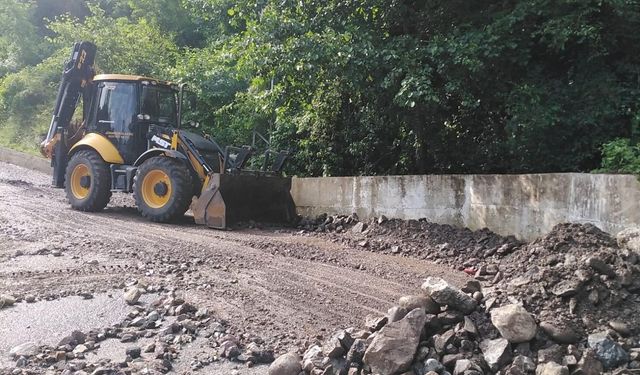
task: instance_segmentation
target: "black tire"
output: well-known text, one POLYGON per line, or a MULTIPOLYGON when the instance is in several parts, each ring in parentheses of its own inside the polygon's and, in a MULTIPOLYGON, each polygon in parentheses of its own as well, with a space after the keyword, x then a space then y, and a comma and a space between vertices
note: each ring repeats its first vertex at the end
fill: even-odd
POLYGON ((185 163, 171 157, 157 156, 147 160, 138 168, 134 181, 134 196, 138 211, 145 217, 154 222, 169 222, 184 215, 189 207, 193 194, 193 184, 189 170, 185 163))
POLYGON ((110 170, 108 164, 104 162, 98 153, 92 150, 82 150, 75 153, 67 165, 65 177, 65 190, 67 198, 70 203, 72 208, 77 210, 91 212, 99 211, 105 208, 111 197, 111 179, 110 170))

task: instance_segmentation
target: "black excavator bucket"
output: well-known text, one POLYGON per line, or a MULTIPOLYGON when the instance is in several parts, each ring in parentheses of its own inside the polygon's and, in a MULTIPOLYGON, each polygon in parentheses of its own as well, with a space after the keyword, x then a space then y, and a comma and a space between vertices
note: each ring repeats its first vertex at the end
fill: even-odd
POLYGON ((288 155, 286 151, 275 152, 267 149, 264 155, 263 164, 260 170, 249 170, 244 168, 253 152, 253 148, 249 146, 238 147, 228 146, 223 150, 215 141, 187 132, 181 132, 180 142, 187 151, 207 173, 204 187, 199 197, 193 197, 191 208, 196 223, 218 229, 225 229, 239 222, 251 220, 266 223, 292 223, 296 217, 295 205, 290 193, 292 179, 281 175, 283 165, 288 155), (211 168, 219 163, 223 173, 211 168), (220 158, 210 158, 217 154, 220 158))
POLYGON ((292 222, 296 216, 295 205, 290 194, 291 184, 291 178, 285 177, 261 174, 229 174, 211 173, 208 185, 198 198, 194 198, 191 208, 197 224, 206 225, 211 228, 224 229, 238 222, 251 220, 269 223, 285 223, 292 222))

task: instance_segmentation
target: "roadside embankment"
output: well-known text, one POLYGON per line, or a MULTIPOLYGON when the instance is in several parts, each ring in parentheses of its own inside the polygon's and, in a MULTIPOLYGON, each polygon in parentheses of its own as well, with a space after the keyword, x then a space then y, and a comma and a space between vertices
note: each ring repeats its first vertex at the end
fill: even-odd
POLYGON ((50 161, 44 158, 13 150, 5 147, 0 146, 0 161, 16 165, 41 172, 50 174, 51 170, 50 161))

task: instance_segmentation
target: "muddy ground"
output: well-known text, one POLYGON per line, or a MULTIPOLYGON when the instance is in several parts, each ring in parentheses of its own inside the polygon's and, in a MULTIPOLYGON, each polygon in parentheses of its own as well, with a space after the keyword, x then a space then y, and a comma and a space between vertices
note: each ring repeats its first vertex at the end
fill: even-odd
MULTIPOLYGON (((329 334, 337 327, 359 326, 367 314, 383 315, 400 296, 416 291, 426 276, 444 276, 452 283, 461 285, 469 278, 466 274, 449 266, 391 253, 377 253, 333 241, 328 237, 303 235, 296 229, 277 228, 219 231, 197 226, 188 215, 178 224, 152 224, 139 216, 130 196, 115 194, 105 212, 87 213, 72 211, 67 204, 63 190, 50 188, 50 176, 0 162, 0 294, 10 294, 19 299, 14 309, 37 310, 37 320, 45 321, 37 330, 46 330, 47 324, 72 319, 62 336, 79 327, 73 327, 74 319, 79 325, 98 324, 100 319, 86 322, 86 317, 97 313, 74 308, 71 296, 100 300, 106 298, 121 299, 124 288, 137 281, 164 291, 171 290, 199 308, 207 308, 212 316, 226 323, 238 337, 259 337, 278 354, 329 334), (38 301, 54 300, 71 304, 70 312, 60 319, 49 307, 37 308, 38 301), (20 299, 35 297, 36 304, 30 305, 20 299)), ((0 309, 0 319, 4 326, 0 331, 0 342, 9 342, 15 331, 24 336, 39 338, 43 335, 27 333, 21 314, 7 319, 10 309, 0 309)), ((210 368, 207 373, 227 374, 231 370, 219 364, 210 368)), ((262 371, 236 365, 236 373, 266 373, 266 367, 262 371)), ((56 345, 55 338, 53 332, 40 341, 49 345, 56 345)), ((192 352, 212 350, 191 345, 192 352)), ((5 344, 0 350, 5 358, 9 346, 5 344)), ((110 316, 119 314, 102 311, 110 316)), ((190 372, 188 366, 180 372, 190 372)))

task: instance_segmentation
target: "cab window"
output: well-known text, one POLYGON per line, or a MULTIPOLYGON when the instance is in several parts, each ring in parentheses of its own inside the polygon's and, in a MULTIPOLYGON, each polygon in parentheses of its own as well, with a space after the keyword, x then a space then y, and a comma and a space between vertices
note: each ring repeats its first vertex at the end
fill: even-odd
POLYGON ((110 132, 127 133, 131 131, 130 127, 133 122, 136 115, 135 84, 120 82, 110 82, 106 83, 101 83, 98 87, 99 93, 96 114, 96 125, 99 132, 103 133, 110 132))
POLYGON ((150 86, 145 85, 142 89, 142 113, 149 116, 149 120, 155 122, 162 126, 175 126, 177 122, 176 108, 177 106, 177 98, 176 94, 173 90, 166 88, 150 86))

